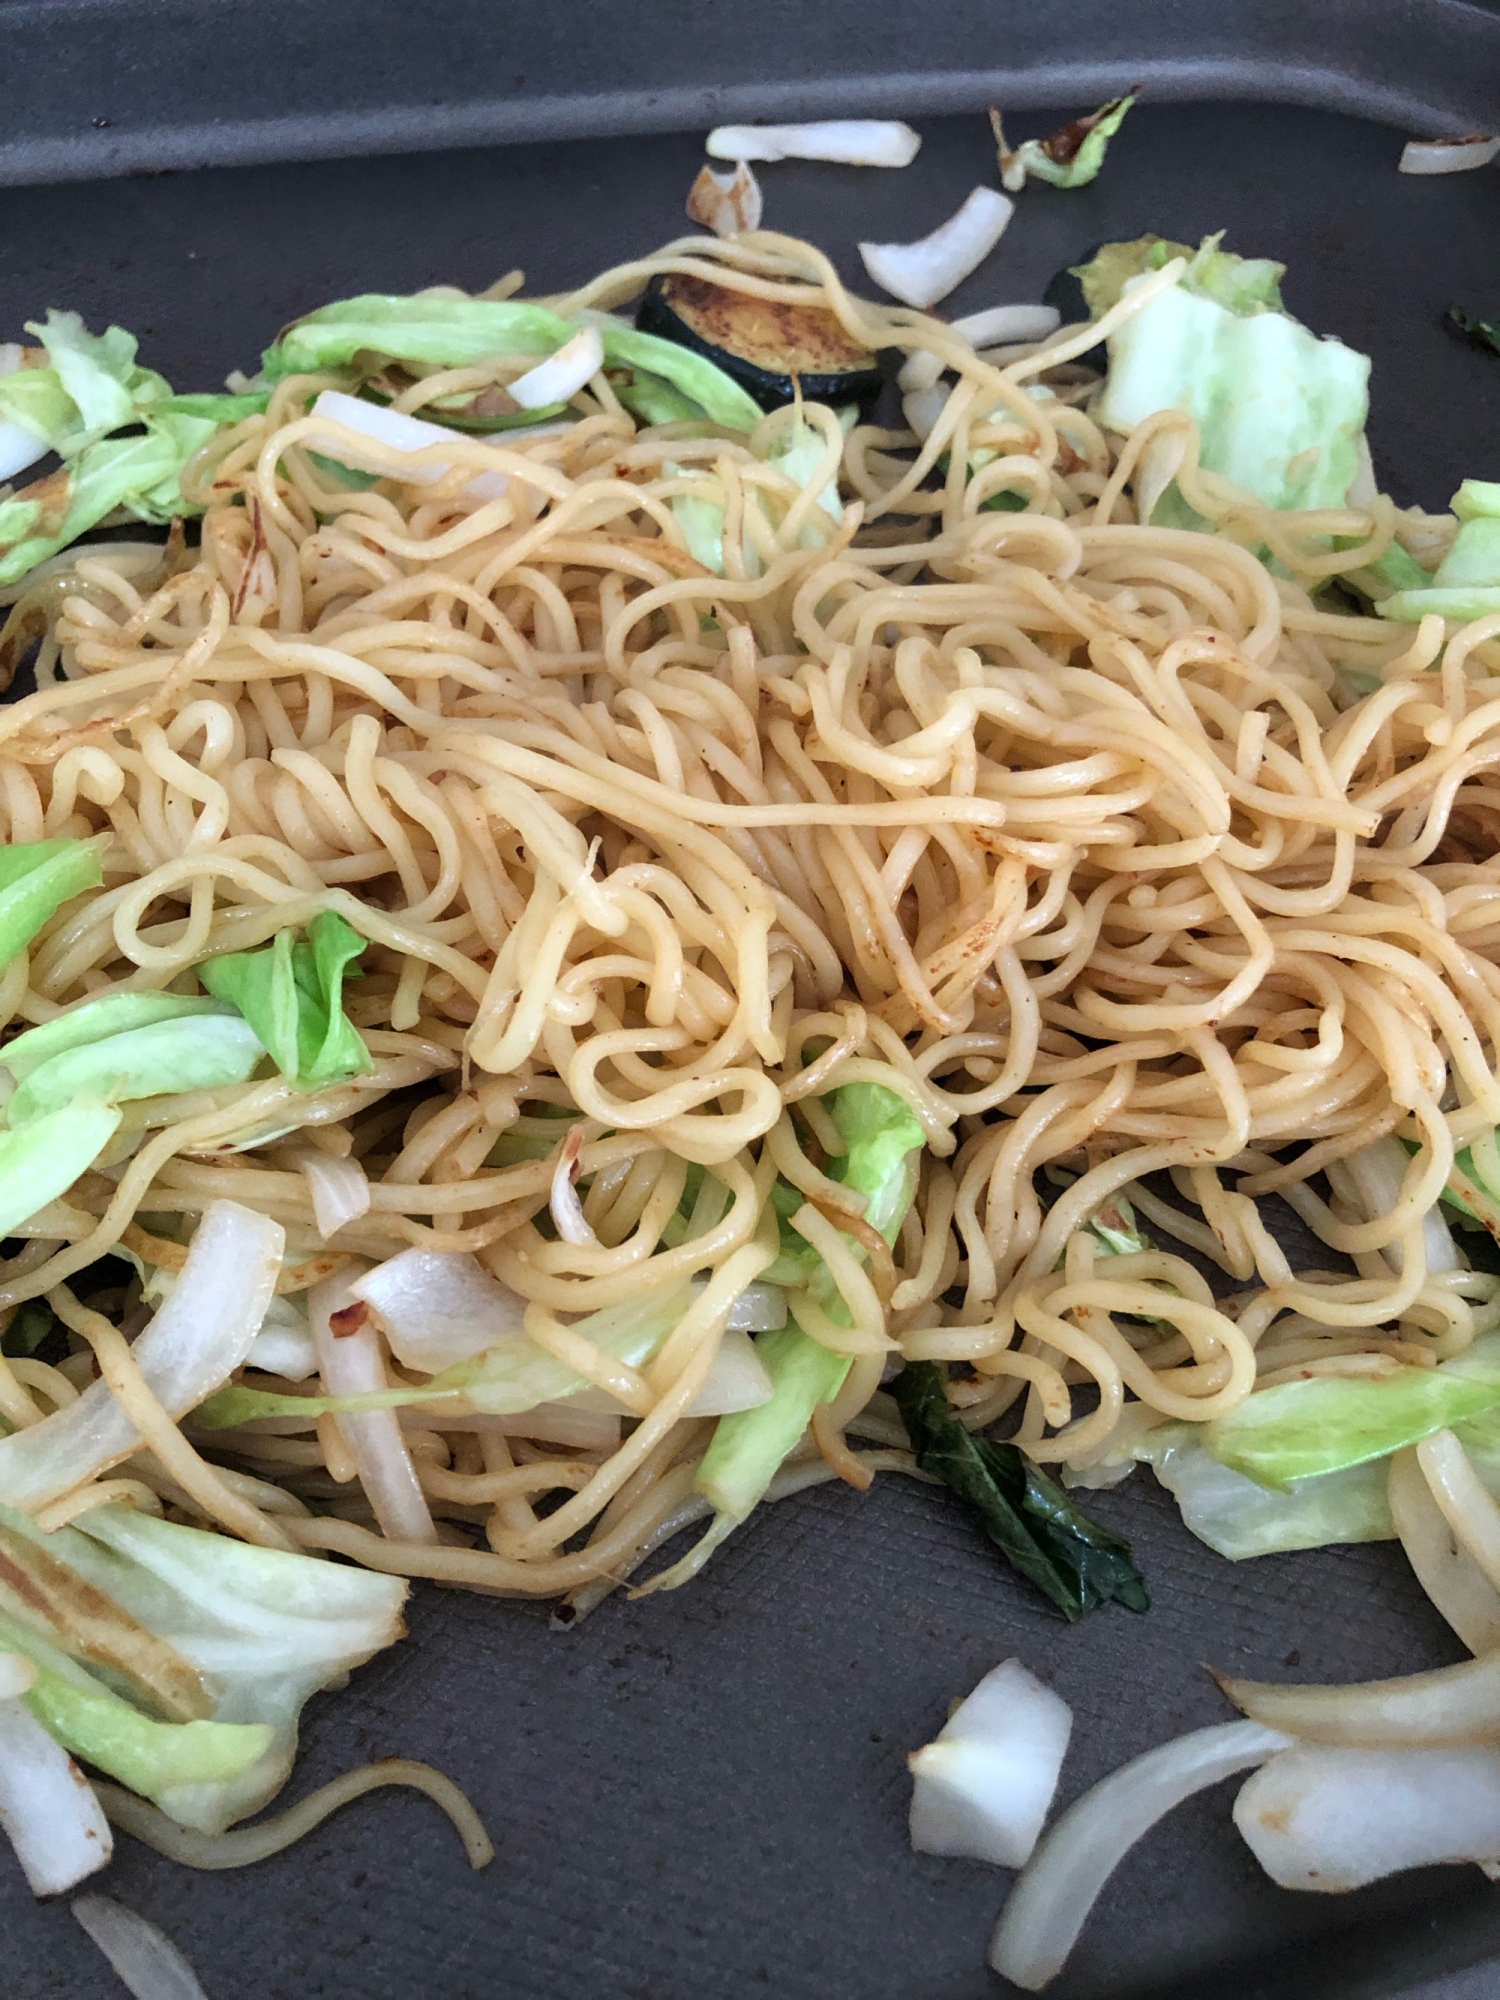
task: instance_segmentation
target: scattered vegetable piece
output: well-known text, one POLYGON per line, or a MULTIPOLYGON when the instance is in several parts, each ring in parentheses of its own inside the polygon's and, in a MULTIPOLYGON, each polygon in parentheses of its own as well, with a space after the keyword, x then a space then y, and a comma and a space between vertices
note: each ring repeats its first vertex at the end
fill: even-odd
POLYGON ((74 1918, 99 1949, 136 2000, 207 2000, 189 1960, 160 1928, 116 1900, 96 1894, 77 1897, 70 1906, 74 1918))
POLYGON ((763 210, 762 190, 748 163, 741 159, 732 174, 720 175, 707 166, 700 170, 687 199, 686 212, 689 218, 723 238, 760 228, 763 210))
MULTIPOLYGON (((0 1701, 0 1823, 10 1840, 33 1893, 39 1898, 63 1893, 107 1864, 112 1856, 112 1832, 92 1788, 68 1753, 29 1711, 13 1673, 6 1673, 12 1691, 0 1701)), ((25 1662, 34 1684, 36 1670, 25 1662)))
POLYGON ((908 305, 924 310, 949 294, 984 261, 999 241, 1014 211, 1014 202, 992 188, 976 187, 954 215, 923 239, 909 244, 860 242, 859 250, 867 271, 875 282, 908 305))
POLYGON ((1054 1797, 1073 1725, 1070 1707, 1013 1658, 989 1672, 954 1712, 935 1740, 907 1758, 915 1781, 909 1823, 913 1848, 919 1852, 965 1856, 1017 1869, 1028 1862, 1054 1797))
POLYGON ((1240 1790, 1232 1812, 1235 1825, 1268 1875, 1283 1888, 1326 1893, 1346 1892, 1405 1869, 1441 1863, 1494 1861, 1500 1854, 1500 1748, 1472 1743, 1460 1747, 1392 1748, 1297 1746, 1272 1757, 1240 1790))
POLYGON ((534 412, 565 403, 588 383, 602 368, 604 359, 603 341, 598 327, 590 325, 583 328, 546 360, 506 386, 508 394, 522 409, 534 412))
POLYGON ((899 168, 911 164, 921 145, 920 136, 909 126, 898 121, 832 120, 797 124, 724 126, 711 131, 705 147, 710 156, 724 160, 773 162, 793 158, 899 168))
POLYGON ((254 1029, 284 1076, 301 1087, 317 1088, 373 1070, 373 1058, 341 1006, 344 978, 359 976, 355 964, 367 943, 338 913, 324 911, 308 926, 306 942, 293 943, 291 931, 280 931, 269 947, 210 958, 195 969, 209 993, 234 1005, 254 1029))
POLYGON ((1478 345, 1492 352, 1500 353, 1500 322, 1472 316, 1456 305, 1450 305, 1444 315, 1446 323, 1478 345))
POLYGON ((1436 175, 1472 170, 1489 164, 1500 152, 1500 137, 1475 133, 1464 137, 1407 141, 1399 160, 1399 172, 1411 175, 1436 175))
POLYGON ((920 1467, 948 1485, 980 1528, 1016 1568, 1072 1621, 1114 1600, 1139 1613, 1148 1610, 1150 1599, 1125 1541, 1094 1522, 1014 1445, 973 1437, 950 1411, 943 1372, 935 1362, 908 1363, 891 1386, 920 1467))
POLYGON ((1162 1817, 1190 1796, 1291 1746, 1289 1738, 1275 1729, 1244 1721, 1218 1725, 1180 1737, 1129 1762, 1076 1801, 1046 1833, 1012 1890, 990 1945, 989 1962, 994 1970, 1028 1991, 1041 1991, 1062 1968, 1107 1880, 1127 1853, 1162 1817))
POLYGON ((120 1111, 100 1103, 78 1102, 37 1118, 19 1130, 0 1131, 0 1236, 6 1235, 61 1195, 92 1165, 121 1123, 120 1111))
POLYGON ((1285 1491, 1294 1484, 1387 1456, 1431 1434, 1500 1406, 1500 1376, 1473 1379, 1444 1368, 1403 1367, 1390 1376, 1369 1378, 1323 1376, 1278 1384, 1251 1395, 1232 1412, 1204 1427, 1204 1445, 1219 1462, 1266 1486, 1285 1491))
POLYGON ((1493 1739, 1500 1734, 1500 1651, 1449 1667, 1383 1681, 1329 1686, 1261 1683, 1219 1676, 1219 1684, 1228 1698, 1252 1719, 1310 1742, 1378 1746, 1453 1744, 1493 1739))
MULTIPOLYGON (((1450 503, 1461 524, 1437 571, 1415 588, 1401 589, 1377 606, 1381 616, 1412 623, 1429 613, 1467 622, 1500 608, 1500 483, 1466 479, 1450 503)), ((1455 1163, 1468 1178, 1477 1178, 1470 1148, 1455 1163)))
POLYGON ((1111 100, 1092 113, 1069 122, 1043 140, 1028 140, 1014 150, 1007 149, 1000 112, 992 107, 990 113, 1002 183, 1007 192, 1020 192, 1029 175, 1061 188, 1079 188, 1095 179, 1103 164, 1109 141, 1136 100, 1137 90, 1111 100))
POLYGON ((6 963, 28 944, 63 904, 88 889, 102 886, 101 843, 95 840, 55 839, 0 847, 0 964, 6 963))

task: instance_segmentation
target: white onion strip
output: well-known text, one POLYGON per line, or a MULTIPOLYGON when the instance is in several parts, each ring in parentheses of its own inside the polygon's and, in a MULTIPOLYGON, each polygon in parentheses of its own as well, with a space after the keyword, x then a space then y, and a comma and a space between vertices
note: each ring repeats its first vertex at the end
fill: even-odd
POLYGON ((507 393, 522 409, 537 409, 566 401, 586 385, 602 368, 604 361, 602 337, 597 327, 589 324, 545 360, 507 386, 507 393))
POLYGON ((763 196, 758 182, 748 163, 741 160, 732 174, 719 175, 706 165, 699 173, 690 190, 686 206, 687 217, 722 238, 760 228, 763 210, 763 196))
POLYGON ((1166 1814, 1190 1796, 1291 1746, 1289 1737, 1253 1722, 1235 1722, 1193 1732, 1134 1759, 1075 1802, 1045 1835, 1012 1890, 990 1945, 989 1963, 994 1970, 1030 1992, 1040 1990, 1060 1971, 1106 1881, 1131 1847, 1166 1814))
MULTIPOLYGON (((379 1409, 340 1415, 337 1420, 354 1460, 362 1486, 384 1536, 392 1541, 433 1545, 439 1539, 394 1409, 379 1409)), ((369 1321, 369 1306, 354 1297, 344 1272, 311 1289, 307 1305, 326 1393, 342 1397, 382 1391, 390 1387, 378 1336, 369 1321), (348 1332, 336 1330, 335 1317, 344 1314, 356 1322, 348 1332)))
POLYGON ((936 1738, 907 1758, 914 1782, 910 1813, 910 1836, 914 1851, 969 1857, 1016 1869, 1028 1862, 1052 1804, 1071 1733, 1073 1713, 1065 1702, 1013 1657, 990 1671, 956 1709, 936 1738))
POLYGON ((306 1180, 316 1225, 322 1240, 326 1242, 348 1223, 359 1219, 369 1212, 371 1201, 370 1183, 362 1165, 356 1159, 333 1156, 310 1148, 300 1156, 299 1164, 306 1180))
MULTIPOLYGON (((312 433, 300 439, 304 446, 354 469, 389 476, 389 454, 416 454, 438 444, 453 446, 455 433, 436 424, 336 391, 322 391, 313 404, 311 415, 331 421, 346 435, 312 433), (361 437, 385 448, 379 455, 365 452, 358 448, 361 437)), ((478 473, 466 483, 465 491, 483 500, 499 498, 508 488, 509 475, 502 471, 478 473)), ((398 476, 409 485, 431 485, 445 477, 451 469, 450 461, 403 468, 398 476)))
MULTIPOLYGON (((204 1212, 170 1296, 132 1347, 133 1358, 152 1394, 175 1421, 197 1406, 242 1364, 269 1306, 280 1271, 286 1233, 278 1223, 235 1202, 215 1201, 204 1212)), ((32 1511, 72 1490, 140 1449, 140 1436, 104 1381, 96 1379, 74 1403, 0 1441, 0 1502, 32 1511)))
POLYGON ((96 1796, 76 1764, 17 1696, 0 1702, 0 1824, 9 1837, 28 1882, 37 1897, 60 1894, 107 1864, 112 1854, 112 1833, 96 1796))
POLYGON ((404 1365, 434 1375, 495 1345, 524 1333, 525 1300, 489 1275, 469 1252, 432 1252, 411 1248, 348 1280, 351 1296, 366 1301, 375 1313, 394 1355, 404 1365))
POLYGON ((158 1926, 112 1898, 91 1894, 77 1898, 69 1905, 75 1919, 111 1965, 120 1980, 137 2000, 207 2000, 204 1991, 188 1959, 158 1926))
POLYGON ((560 1238, 571 1245, 599 1247, 598 1238, 586 1219, 574 1184, 579 1170, 579 1158, 583 1141, 582 1123, 571 1127, 560 1144, 550 1187, 549 1206, 552 1218, 560 1238))
POLYGON ((1500 154, 1500 137, 1485 135, 1470 135, 1466 137, 1428 141, 1410 141, 1404 147, 1399 164, 1399 172, 1410 175, 1434 175, 1473 170, 1488 164, 1500 154))
POLYGON ((1350 1745, 1391 1746, 1472 1742, 1500 1735, 1500 1653, 1492 1653, 1458 1665, 1382 1681, 1340 1685, 1281 1685, 1220 1678, 1220 1685, 1226 1696, 1252 1718, 1308 1741, 1350 1745))
POLYGON ((722 126, 710 132, 705 149, 713 157, 726 160, 772 162, 793 158, 895 168, 905 167, 914 159, 921 144, 920 136, 904 122, 869 120, 830 120, 780 125, 722 126))
POLYGON ((19 425, 9 421, 0 421, 0 482, 8 481, 46 456, 50 448, 47 442, 19 425))
POLYGON ((1500 1855, 1500 1748, 1465 1745, 1447 1748, 1298 1747, 1271 1759, 1240 1791, 1233 1810, 1234 1823, 1267 1874, 1282 1888, 1338 1894, 1410 1868, 1444 1863, 1487 1862, 1500 1855))
POLYGON ((1473 1654, 1483 1653, 1500 1646, 1500 1594, 1456 1538, 1433 1495, 1412 1447, 1392 1455, 1387 1487, 1389 1504, 1400 1541, 1418 1581, 1436 1609, 1473 1654))
POLYGON ((859 250, 867 271, 877 284, 903 302, 923 310, 945 297, 983 262, 999 241, 1013 213, 1015 203, 995 189, 976 186, 957 212, 928 236, 910 244, 860 242, 859 250))

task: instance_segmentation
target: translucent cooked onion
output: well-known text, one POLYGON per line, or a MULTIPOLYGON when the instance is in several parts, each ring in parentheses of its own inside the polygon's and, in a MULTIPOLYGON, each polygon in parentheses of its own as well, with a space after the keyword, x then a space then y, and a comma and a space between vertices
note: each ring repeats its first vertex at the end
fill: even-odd
POLYGON ((1030 1857, 1053 1800, 1072 1729, 1072 1710, 1014 1658, 991 1670, 957 1708, 935 1740, 907 1758, 914 1782, 910 1814, 911 1843, 916 1851, 973 1858, 1013 1868, 1023 1867, 1030 1857))
POLYGON ((1472 1742, 1500 1736, 1500 1651, 1446 1668, 1383 1681, 1329 1686, 1268 1684, 1220 1678, 1220 1685, 1230 1700, 1256 1721, 1315 1743, 1376 1746, 1430 1745, 1472 1742))
POLYGON ((588 325, 566 342, 544 361, 507 385, 507 393, 522 409, 538 409, 566 401, 584 387, 602 368, 604 361, 602 338, 597 326, 588 325))
POLYGON ((1472 135, 1460 138, 1408 142, 1403 149, 1398 170, 1407 175, 1434 175, 1473 170, 1488 164, 1500 154, 1500 137, 1485 135, 1472 135))
POLYGON ((712 157, 729 160, 771 162, 793 158, 899 168, 909 164, 921 146, 920 135, 900 121, 832 120, 782 125, 721 126, 710 133, 705 148, 712 157))
POLYGON ((9 421, 0 421, 0 482, 8 481, 49 454, 49 444, 21 426, 9 421))
MULTIPOLYGON (((197 1406, 244 1362, 271 1300, 279 1273, 286 1234, 278 1222, 231 1201, 215 1201, 206 1209, 167 1301, 132 1346, 134 1360, 155 1398, 175 1420, 197 1406)), ((0 1502, 32 1511, 99 1474, 140 1448, 139 1435, 104 1380, 95 1380, 72 1405, 0 1441, 0 1502)))
POLYGON ((0 1824, 11 1841, 29 1885, 38 1897, 60 1894, 106 1865, 112 1854, 112 1831, 93 1791, 74 1761, 30 1712, 18 1694, 0 1701, 0 1824))
POLYGON ((1421 1748, 1296 1747, 1273 1758, 1242 1787, 1234 1807, 1234 1823, 1269 1876, 1284 1888, 1330 1893, 1348 1891, 1405 1869, 1441 1863, 1484 1862, 1500 1857, 1500 1749, 1486 1745, 1421 1748))
POLYGON ((188 1959, 158 1926, 112 1898, 91 1894, 76 1898, 70 1906, 72 1914, 113 1967, 120 1980, 138 2000, 207 2000, 204 1991, 188 1959))
MULTIPOLYGON (((355 470, 382 473, 388 470, 390 453, 420 453, 439 443, 452 448, 456 433, 441 426, 338 391, 321 391, 311 408, 313 417, 328 419, 346 433, 355 433, 353 440, 330 431, 326 436, 314 432, 300 440, 305 446, 355 470), (360 450, 358 438, 366 438, 385 449, 374 454, 360 450)), ((502 496, 510 481, 504 471, 481 472, 467 482, 465 491, 485 500, 502 496)), ((400 477, 410 485, 431 485, 446 476, 452 465, 446 461, 427 465, 402 467, 400 477)))
POLYGON ((490 1276, 470 1253, 427 1252, 413 1247, 350 1280, 350 1297, 364 1300, 375 1313, 395 1357, 405 1366, 433 1374, 524 1333, 525 1300, 490 1276))
POLYGON ((326 1242, 348 1223, 360 1218, 369 1212, 371 1204, 370 1182, 361 1164, 353 1158, 333 1156, 310 1148, 301 1157, 299 1164, 307 1181, 315 1220, 320 1236, 326 1242))
POLYGON ((924 239, 906 244, 860 242, 860 254, 870 276, 893 296, 914 307, 927 308, 946 296, 984 261, 999 241, 1015 208, 1012 200, 992 188, 976 187, 954 215, 924 239))
MULTIPOLYGON (((337 1420, 357 1466, 359 1478, 383 1534, 390 1540, 433 1544, 438 1537, 394 1409, 376 1409, 341 1415, 337 1420)), ((389 1384, 377 1333, 367 1319, 348 1332, 336 1331, 333 1318, 357 1302, 342 1273, 313 1288, 307 1303, 325 1391, 334 1396, 354 1396, 386 1390, 389 1384)))
POLYGON ((773 1393, 771 1378, 748 1333, 731 1325, 726 1328, 708 1376, 684 1413, 687 1418, 718 1416, 755 1408, 769 1401, 773 1393))
POLYGON ((1194 1794, 1291 1746, 1287 1735, 1255 1723, 1222 1724, 1181 1737, 1129 1762, 1074 1803, 1046 1834, 1013 1888, 992 1939, 988 1964, 1005 1978, 1030 1991, 1040 1990, 1060 1971, 1105 1883, 1128 1851, 1168 1812, 1194 1794))
POLYGON ((549 1209, 559 1237, 571 1245, 598 1245, 597 1236, 585 1217, 575 1184, 582 1141, 582 1128, 575 1124, 568 1132, 559 1147, 549 1193, 549 1209))
POLYGON ((763 197, 758 181, 747 162, 741 159, 732 174, 720 175, 705 165, 694 181, 685 207, 690 218, 722 238, 759 228, 763 211, 763 197))

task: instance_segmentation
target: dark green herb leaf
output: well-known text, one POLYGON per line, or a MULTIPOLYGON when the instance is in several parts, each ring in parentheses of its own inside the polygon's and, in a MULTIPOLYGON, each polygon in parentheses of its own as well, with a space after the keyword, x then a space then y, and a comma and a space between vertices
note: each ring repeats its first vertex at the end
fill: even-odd
POLYGON ((1487 320, 1469 315, 1456 305, 1450 305, 1445 315, 1446 322, 1475 344, 1500 355, 1500 321, 1487 320))
POLYGON ((1149 1609, 1149 1596, 1125 1542, 1087 1517, 1059 1487, 1030 1463, 1016 1446, 976 1438, 950 1413, 942 1369, 932 1362, 909 1363, 891 1386, 921 1469, 942 1480, 1004 1555, 1072 1621, 1113 1600, 1139 1613, 1149 1609))

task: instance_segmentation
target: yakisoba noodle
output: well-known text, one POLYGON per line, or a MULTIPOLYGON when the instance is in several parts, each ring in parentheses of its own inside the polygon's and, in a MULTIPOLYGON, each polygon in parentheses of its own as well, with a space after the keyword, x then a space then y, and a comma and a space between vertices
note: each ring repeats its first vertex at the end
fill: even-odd
MULTIPOLYGON (((280 1080, 125 1110, 135 1150, 76 1185, 55 1227, 0 1272, 4 1307, 45 1295, 76 1334, 82 1365, 0 1364, 4 1416, 25 1424, 87 1379, 88 1344, 152 1450, 60 1504, 59 1519, 111 1497, 176 1506, 254 1540, 339 1551, 381 1568, 588 1605, 706 1508, 693 1483, 712 1425, 684 1415, 710 1370, 731 1302, 772 1260, 776 1176, 806 1197, 795 1225, 829 1265, 846 1313, 793 1301, 804 1329, 854 1362, 771 1491, 912 1465, 881 1379, 895 1356, 962 1364, 949 1393, 973 1425, 1007 1414, 1034 1459, 1084 1469, 1161 1419, 1211 1420, 1269 1382, 1450 1358, 1496 1319, 1493 1278, 1428 1266, 1422 1223, 1465 1146, 1500 1124, 1500 879, 1494 862, 1500 618, 1445 636, 1317 607, 1308 590, 1430 530, 1380 497, 1349 512, 1279 516, 1197 468, 1194 426, 1167 412, 1119 446, 1091 422, 1076 360, 1108 322, 996 366, 925 315, 852 300, 821 255, 784 237, 682 242, 553 303, 565 314, 622 305, 656 272, 696 273, 760 296, 822 299, 863 345, 930 352, 957 380, 928 437, 780 409, 749 438, 682 423, 640 432, 601 379, 542 435, 452 440, 416 458, 357 440, 380 483, 354 491, 327 470, 342 430, 307 411, 324 378, 292 377, 186 476, 206 508, 200 550, 80 552, 31 581, 14 629, 46 624, 36 692, 0 711, 0 811, 9 841, 110 833, 103 891, 67 909, 3 976, 3 1019, 31 1024, 90 994, 166 986, 203 960, 336 910, 371 944, 346 1004, 375 1058, 373 1074, 308 1096, 280 1080), (287 1226, 286 1292, 411 1246, 470 1253, 525 1301, 530 1338, 615 1400, 620 1442, 585 1449, 408 1410, 399 1431, 434 1520, 431 1542, 379 1536, 337 1421, 294 1419, 175 1439, 120 1334, 71 1299, 68 1281, 115 1244, 171 1270, 197 1215, 225 1195, 287 1226), (918 1195, 891 1255, 827 1166, 842 1145, 822 1097, 860 1079, 903 1097, 927 1136, 918 1195), (579 1316, 671 1293, 705 1281, 653 1362, 632 1369, 574 1331, 579 1316), (1217 1302, 1195 1265, 1163 1249, 1100 1260, 1086 1218, 1123 1192, 1161 1232, 1211 1257, 1239 1286, 1217 1302), (303 1164, 309 1144, 367 1167, 370 1210, 322 1243, 303 1164), (544 1228, 561 1111, 582 1114, 583 1243, 544 1228), (1416 1144, 1392 1211, 1365 1214, 1340 1162, 1392 1132, 1416 1144), (1276 1191, 1357 1273, 1293 1269, 1254 1204, 1276 1191), (694 559, 672 501, 688 494, 723 506, 724 577, 694 559), (1173 477, 1213 534, 1139 526, 1134 496, 1173 477), (805 485, 779 471, 767 443, 801 421, 824 445, 805 485), (705 1170, 689 1239, 671 1229, 692 1169, 705 1170), (490 1164, 506 1135, 548 1155, 490 1164), (497 467, 509 476, 499 498, 466 490, 497 467), (835 475, 846 506, 837 524, 820 503, 835 475), (1140 1187, 1164 1170, 1180 1200, 1140 1187)), ((429 376, 400 405, 505 377, 504 367, 429 376)))

